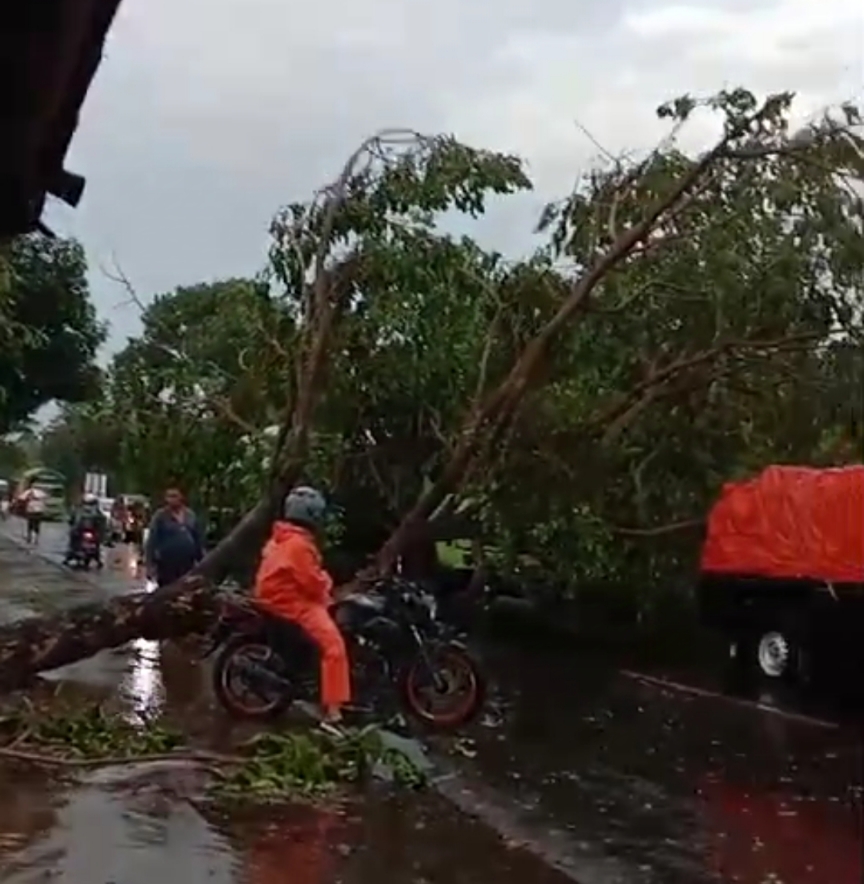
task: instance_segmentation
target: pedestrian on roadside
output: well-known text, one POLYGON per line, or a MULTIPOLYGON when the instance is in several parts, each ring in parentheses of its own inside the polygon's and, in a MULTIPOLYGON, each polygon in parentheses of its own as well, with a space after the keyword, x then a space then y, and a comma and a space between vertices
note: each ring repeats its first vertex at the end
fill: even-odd
POLYGON ((150 523, 144 552, 147 579, 155 582, 159 587, 168 585, 182 578, 203 558, 204 547, 200 525, 194 512, 185 505, 184 497, 177 487, 166 489, 163 506, 155 513, 150 523))
POLYGON ((45 492, 38 488, 30 487, 23 493, 26 524, 26 543, 38 544, 40 536, 41 524, 44 517, 46 496, 45 492))

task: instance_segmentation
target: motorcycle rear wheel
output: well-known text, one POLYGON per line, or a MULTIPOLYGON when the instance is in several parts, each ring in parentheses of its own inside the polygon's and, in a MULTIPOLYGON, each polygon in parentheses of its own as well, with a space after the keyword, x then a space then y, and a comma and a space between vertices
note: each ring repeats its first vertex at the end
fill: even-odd
POLYGON ((238 636, 226 642, 217 654, 213 664, 212 683, 215 696, 221 705, 233 716, 250 720, 267 720, 276 717, 285 711, 293 703, 293 696, 287 691, 253 689, 247 683, 242 691, 238 690, 238 683, 242 684, 243 675, 236 671, 243 661, 265 663, 275 653, 262 639, 248 636, 238 636))

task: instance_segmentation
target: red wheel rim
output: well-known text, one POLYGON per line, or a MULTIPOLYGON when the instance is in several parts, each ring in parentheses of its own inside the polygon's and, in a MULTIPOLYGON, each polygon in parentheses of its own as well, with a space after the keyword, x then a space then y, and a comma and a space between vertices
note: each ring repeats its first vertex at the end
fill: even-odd
POLYGON ((439 692, 433 687, 423 690, 418 684, 419 668, 421 664, 419 660, 414 661, 407 675, 406 684, 407 699, 414 713, 420 718, 439 726, 456 725, 469 717, 476 704, 479 692, 479 685, 477 675, 471 662, 465 655, 451 650, 437 651, 435 662, 444 661, 446 665, 441 667, 441 670, 450 672, 451 667, 461 673, 467 683, 468 690, 463 700, 453 708, 446 711, 432 711, 427 708, 424 695, 430 692, 434 695, 439 692))

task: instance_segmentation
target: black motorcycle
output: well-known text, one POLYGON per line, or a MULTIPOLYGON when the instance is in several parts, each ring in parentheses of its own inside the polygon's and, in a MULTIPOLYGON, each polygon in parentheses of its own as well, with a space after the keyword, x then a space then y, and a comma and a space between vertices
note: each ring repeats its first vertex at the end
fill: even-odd
MULTIPOLYGON (((416 583, 393 579, 376 585, 370 591, 342 597, 330 610, 344 637, 351 661, 355 694, 362 700, 373 696, 372 706, 379 704, 382 694, 398 697, 399 705, 419 722, 437 729, 457 728, 472 719, 484 705, 486 681, 470 652, 438 621, 435 597, 416 583)), ((215 696, 228 711, 243 718, 268 718, 283 712, 297 700, 318 700, 318 653, 301 629, 271 616, 246 597, 232 597, 224 599, 221 616, 211 635, 205 658, 215 654, 212 677, 215 696)))
POLYGON ((96 564, 99 569, 103 567, 99 539, 94 531, 86 528, 75 541, 65 560, 65 564, 78 568, 89 569, 91 562, 96 564))

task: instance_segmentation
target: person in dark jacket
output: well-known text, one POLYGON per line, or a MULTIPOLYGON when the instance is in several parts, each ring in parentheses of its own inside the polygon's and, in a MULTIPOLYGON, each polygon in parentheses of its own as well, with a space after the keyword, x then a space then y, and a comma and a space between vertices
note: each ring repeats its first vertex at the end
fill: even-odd
POLYGON ((147 541, 145 545, 145 560, 148 579, 154 580, 158 586, 165 586, 178 580, 191 570, 203 557, 203 541, 201 529, 195 514, 185 504, 182 493, 176 488, 169 488, 165 494, 165 505, 155 513, 150 523, 147 541))

